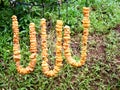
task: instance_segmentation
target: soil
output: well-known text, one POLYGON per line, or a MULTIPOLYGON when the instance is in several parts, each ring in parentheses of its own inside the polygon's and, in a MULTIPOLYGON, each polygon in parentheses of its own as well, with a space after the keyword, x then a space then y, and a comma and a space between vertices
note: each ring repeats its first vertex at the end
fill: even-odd
MULTIPOLYGON (((118 81, 118 79, 116 78, 112 78, 112 80, 110 75, 112 75, 114 73, 119 76, 120 76, 120 75, 118 75, 119 73, 119 72, 116 68, 118 67, 116 66, 120 64, 120 56, 116 56, 116 58, 118 62, 114 63, 111 60, 110 62, 106 60, 106 53, 105 48, 106 50, 105 41, 106 35, 102 35, 92 34, 94 35, 89 35, 88 40, 88 45, 87 49, 88 49, 87 55, 87 59, 86 63, 89 67, 89 71, 88 74, 94 72, 92 67, 96 65, 97 65, 98 61, 100 63, 102 63, 100 67, 100 71, 99 69, 98 73, 100 77, 100 79, 97 79, 90 85, 97 90, 98 85, 97 87, 97 85, 93 85, 93 83, 102 82, 99 80, 101 79, 104 80, 104 84, 107 85, 109 82, 110 84, 109 80, 110 82, 111 80, 111 85, 117 83, 118 81), (108 71, 107 66, 109 63, 109 69, 108 71)), ((72 55, 80 56, 81 47, 80 43, 81 43, 82 32, 81 34, 77 34, 73 36, 71 36, 71 46, 72 52, 71 50, 72 55)), ((48 35, 49 41, 48 39, 49 49, 50 49, 52 53, 51 52, 52 56, 56 56, 55 55, 55 50, 54 52, 55 46, 55 37, 57 36, 53 35, 56 33, 52 31, 53 32, 49 32, 48 35)), ((74 83, 75 79, 77 79, 77 75, 79 75, 80 72, 77 72, 77 70, 73 76, 72 82, 74 83), (74 76, 75 74, 76 76, 74 76)), ((40 49, 41 48, 40 43, 41 40, 39 34, 38 36, 38 40, 37 40, 39 45, 38 46, 38 51, 41 52, 40 49)), ((118 25, 114 28, 115 31, 120 33, 120 24, 118 25)), ((54 65, 55 64, 51 60, 50 58, 49 62, 48 62, 51 67, 52 70, 54 65)), ((58 78, 64 78, 67 76, 63 75, 58 78)), ((49 59, 51 56, 51 55, 48 57, 49 59)), ((82 70, 82 67, 81 68, 82 70)), ((93 77, 94 79, 94 76, 93 77)))
POLYGON ((120 24, 119 24, 114 28, 113 29, 120 33, 120 24))
MULTIPOLYGON (((88 50, 88 56, 87 54, 88 57, 86 58, 91 59, 93 55, 94 56, 95 56, 96 59, 100 58, 100 55, 104 60, 105 58, 105 47, 104 40, 105 36, 103 35, 94 35, 96 34, 90 36, 89 34, 88 41, 88 48, 87 46, 88 50), (92 43, 94 40, 94 45, 92 45, 91 41, 92 43)), ((72 54, 75 55, 80 56, 81 47, 80 42, 81 44, 81 36, 77 35, 76 35, 72 37, 71 38, 71 42, 72 54)))

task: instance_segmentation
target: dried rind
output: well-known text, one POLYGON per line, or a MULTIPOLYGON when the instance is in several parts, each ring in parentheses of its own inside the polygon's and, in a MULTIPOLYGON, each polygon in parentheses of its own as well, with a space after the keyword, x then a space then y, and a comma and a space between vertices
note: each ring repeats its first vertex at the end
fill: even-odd
POLYGON ((37 49, 36 35, 35 28, 35 24, 34 23, 30 23, 29 27, 30 29, 30 50, 31 54, 30 57, 31 61, 30 62, 26 68, 24 68, 20 65, 20 61, 21 57, 20 52, 19 37, 19 30, 18 25, 17 16, 13 15, 12 18, 12 22, 13 36, 13 58, 16 63, 16 67, 18 72, 21 74, 27 74, 33 71, 37 61, 36 59, 37 49))
POLYGON ((61 52, 62 48, 61 44, 62 46, 62 28, 63 22, 61 20, 57 20, 56 27, 56 33, 57 37, 56 46, 56 59, 54 69, 52 70, 49 69, 48 58, 47 60, 48 55, 47 51, 48 51, 47 46, 47 42, 46 38, 47 40, 46 27, 46 20, 45 19, 41 19, 41 24, 40 22, 41 30, 41 36, 42 42, 41 40, 42 51, 41 55, 43 60, 42 63, 42 72, 48 77, 52 77, 57 76, 58 72, 59 72, 61 67, 63 66, 62 61, 63 61, 61 52))
POLYGON ((90 8, 88 7, 83 7, 83 12, 84 16, 83 21, 82 19, 84 29, 82 39, 82 45, 81 50, 82 48, 81 53, 81 60, 78 62, 75 61, 72 57, 70 51, 70 27, 69 26, 65 26, 64 29, 64 44, 63 45, 65 57, 68 63, 73 66, 75 67, 79 67, 85 64, 86 59, 87 55, 86 53, 87 51, 87 47, 88 33, 89 35, 88 28, 90 27, 90 23, 89 16, 90 8))

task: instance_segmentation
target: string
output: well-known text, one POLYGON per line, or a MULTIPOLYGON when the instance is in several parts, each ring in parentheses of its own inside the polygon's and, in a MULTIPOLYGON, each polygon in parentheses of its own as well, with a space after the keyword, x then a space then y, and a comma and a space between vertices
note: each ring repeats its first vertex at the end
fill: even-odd
POLYGON ((44 18, 44 8, 45 10, 44 6, 45 8, 44 4, 44 0, 42 0, 42 15, 44 18))
MULTIPOLYGON (((15 1, 9 0, 11 5, 14 7, 17 6, 21 5, 33 7, 34 6, 38 6, 42 8, 42 15, 44 18, 45 8, 46 7, 54 7, 54 5, 57 5, 58 7, 58 17, 60 20, 61 17, 61 0, 60 0, 47 4, 44 3, 44 0, 42 0, 41 4, 39 4, 32 2, 28 3, 24 2, 21 2, 14 0, 15 1)), ((68 8, 69 4, 73 4, 77 1, 79 0, 70 1, 66 0, 64 0, 63 2, 62 0, 62 4, 65 3, 66 3, 66 21, 68 24, 68 8)), ((86 7, 88 4, 87 5, 88 1, 89 0, 86 0, 86 7)), ((49 0, 49 1, 50 1, 51 0, 49 0)))
POLYGON ((58 17, 60 20, 61 14, 61 4, 60 0, 58 0, 57 4, 58 6, 58 17))
MULTIPOLYGON (((10 4, 10 5, 14 6, 19 5, 32 6, 38 6, 42 7, 42 4, 37 4, 33 2, 28 3, 24 2, 20 2, 15 0, 16 1, 9 0, 10 4)), ((55 5, 56 5, 56 1, 54 2, 53 2, 49 4, 44 4, 44 7, 49 7, 47 6, 52 7, 55 5)), ((70 1, 67 3, 72 4, 74 3, 79 0, 76 0, 72 1, 70 3, 70 1)), ((67 2, 66 1, 67 0, 62 1, 62 4, 67 2)), ((43 1, 45 0, 41 0, 43 1)), ((49 1, 50 1, 51 0, 49 0, 49 1)))
POLYGON ((68 24, 68 0, 64 0, 66 1, 66 21, 68 24))
POLYGON ((85 5, 86 7, 90 6, 88 4, 88 0, 86 0, 85 5))

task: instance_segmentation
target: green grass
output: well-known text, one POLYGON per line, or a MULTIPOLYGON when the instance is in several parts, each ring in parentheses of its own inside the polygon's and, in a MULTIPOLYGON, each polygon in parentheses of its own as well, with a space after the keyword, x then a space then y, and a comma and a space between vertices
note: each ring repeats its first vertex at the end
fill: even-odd
MULTIPOLYGON (((90 18, 91 22, 90 33, 88 43, 88 55, 87 60, 85 65, 79 68, 75 68, 67 64, 66 60, 63 61, 64 65, 57 77, 52 78, 48 78, 44 76, 41 70, 41 48, 40 43, 41 39, 39 37, 39 26, 40 20, 42 17, 40 12, 41 10, 40 8, 34 7, 30 13, 27 11, 27 7, 25 8, 16 8, 16 12, 8 6, 2 7, 0 7, 0 63, 0 90, 120 90, 120 34, 116 29, 112 29, 118 25, 116 24, 120 24, 120 4, 119 0, 94 0, 89 3, 89 4, 91 8, 91 13, 90 18), (29 29, 28 27, 30 22, 35 22, 36 26, 37 37, 38 45, 38 54, 37 61, 38 61, 36 66, 34 72, 28 75, 20 75, 16 70, 15 63, 13 59, 13 45, 12 38, 13 40, 13 35, 11 27, 11 17, 14 13, 15 14, 20 17, 18 17, 20 29, 20 41, 22 60, 21 58, 21 63, 23 66, 27 66, 29 62, 29 29), (27 14, 24 13, 27 12, 27 14)), ((65 23, 70 25, 71 26, 72 36, 71 35, 72 44, 77 46, 74 48, 72 48, 73 52, 72 51, 73 56, 75 54, 77 55, 73 58, 78 58, 80 46, 80 39, 82 35, 82 28, 81 21, 83 16, 82 13, 82 8, 84 5, 84 0, 77 0, 79 1, 74 4, 69 5, 69 13, 68 21, 70 22, 65 22, 67 21, 65 9, 65 5, 62 6, 62 8, 61 12, 62 16, 61 18, 64 22, 64 26, 66 24, 65 23), (77 44, 74 44, 74 42, 77 42, 77 44)), ((50 24, 48 32, 48 42, 50 58, 52 64, 54 64, 54 56, 55 38, 56 36, 54 35, 55 31, 54 29, 56 20, 57 18, 57 12, 56 7, 51 13, 50 11, 46 9, 45 17, 46 17, 50 24)))

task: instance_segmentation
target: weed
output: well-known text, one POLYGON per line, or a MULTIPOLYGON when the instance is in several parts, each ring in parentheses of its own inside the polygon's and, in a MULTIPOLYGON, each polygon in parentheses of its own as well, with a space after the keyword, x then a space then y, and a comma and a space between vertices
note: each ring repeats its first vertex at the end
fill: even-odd
MULTIPOLYGON (((42 17, 42 9, 38 7, 33 7, 31 10, 29 7, 21 6, 17 6, 13 8, 10 8, 7 0, 2 0, 5 1, 4 6, 0 6, 0 90, 119 90, 120 88, 120 46, 120 33, 112 29, 120 23, 119 17, 120 15, 120 10, 119 8, 120 4, 119 0, 92 0, 88 3, 91 8, 90 18, 91 22, 90 33, 88 43, 88 55, 87 60, 85 65, 79 68, 75 68, 66 63, 66 60, 63 61, 64 65, 61 71, 57 77, 52 78, 48 78, 44 76, 41 70, 41 60, 42 62, 41 53, 41 48, 39 32, 40 28, 39 24, 42 17), (22 75, 18 74, 15 66, 15 62, 13 60, 13 36, 11 26, 11 16, 15 13, 18 17, 20 32, 20 38, 21 54, 22 58, 21 59, 21 63, 23 66, 27 66, 29 59, 29 29, 28 27, 30 22, 34 22, 36 24, 36 28, 38 44, 38 51, 37 64, 35 68, 34 72, 28 75, 22 75)), ((69 4, 68 11, 68 17, 66 17, 66 6, 64 3, 61 7, 61 18, 64 22, 64 24, 68 24, 71 28, 72 35, 71 38, 71 51, 73 56, 79 61, 80 45, 80 39, 82 35, 82 24, 81 22, 83 17, 82 12, 82 7, 85 6, 85 0, 77 0, 74 4, 69 4)), ((56 6, 52 10, 45 6, 45 17, 48 22, 48 45, 49 49, 48 53, 49 53, 50 62, 54 62, 55 59, 54 54, 55 56, 54 50, 55 46, 55 24, 58 17, 58 12, 56 6)), ((25 0, 25 2, 29 2, 31 0, 25 0)), ((46 0, 47 4, 50 0, 46 0)), ((35 3, 39 3, 36 0, 35 3)), ((54 0, 50 1, 53 2, 54 0)), ((64 59, 64 52, 63 57, 64 59)))

